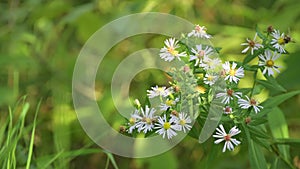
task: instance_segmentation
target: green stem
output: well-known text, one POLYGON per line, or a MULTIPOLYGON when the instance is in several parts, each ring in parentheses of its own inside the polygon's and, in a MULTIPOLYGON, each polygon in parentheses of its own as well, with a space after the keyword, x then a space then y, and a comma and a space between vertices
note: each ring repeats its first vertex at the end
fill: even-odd
MULTIPOLYGON (((296 169, 295 168, 288 159, 284 158, 281 152, 279 151, 277 146, 275 145, 272 146, 272 144, 271 145, 271 149, 272 151, 270 152, 273 152, 285 163, 292 169, 296 169)), ((273 145, 274 143, 275 142, 277 141, 273 139, 273 141, 272 139, 273 145)))
POLYGON ((108 156, 107 155, 106 166, 105 164, 105 169, 108 169, 109 165, 109 161, 110 161, 108 156))
POLYGON ((193 110, 193 100, 191 99, 189 99, 189 108, 190 116, 194 121, 196 119, 195 114, 193 110))
POLYGON ((250 95, 250 100, 252 98, 254 90, 256 83, 256 79, 258 71, 258 69, 256 69, 253 76, 254 82, 253 81, 252 89, 250 95))
POLYGON ((291 162, 286 159, 280 154, 278 157, 282 160, 284 161, 282 162, 285 162, 291 169, 295 169, 295 167, 290 163, 291 162))

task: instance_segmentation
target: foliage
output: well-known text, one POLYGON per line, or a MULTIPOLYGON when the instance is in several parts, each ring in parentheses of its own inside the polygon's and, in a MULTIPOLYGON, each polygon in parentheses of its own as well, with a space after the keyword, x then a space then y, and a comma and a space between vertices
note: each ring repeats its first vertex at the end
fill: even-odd
MULTIPOLYGON (((114 168, 112 155, 108 155, 91 142, 78 123, 72 104, 71 95, 71 80, 74 63, 83 44, 98 28, 115 19, 128 14, 148 11, 170 13, 184 18, 192 22, 207 25, 215 37, 212 41, 215 46, 225 46, 221 51, 221 55, 225 55, 228 59, 242 62, 243 57, 237 48, 244 39, 245 35, 249 35, 257 23, 261 27, 266 27, 270 25, 285 31, 291 30, 291 35, 296 41, 300 38, 299 5, 298 0, 237 1, 233 0, 192 0, 178 1, 148 0, 144 1, 136 0, 99 0, 95 1, 81 0, 77 1, 45 0, 11 0, 0 2, 0 74, 0 136, 1 140, 0 167, 8 164, 19 167, 28 165, 49 168, 105 168, 108 156, 110 161, 108 168, 114 168), (42 97, 35 127, 32 123, 35 118, 35 112, 42 97), (23 95, 27 95, 26 100, 18 101, 23 95), (12 146, 5 150, 2 145, 8 144, 12 146), (7 142, 7 138, 13 138, 11 142, 7 142), (20 115, 23 109, 24 115, 20 115)), ((296 93, 289 95, 277 95, 284 92, 299 89, 299 80, 297 72, 299 60, 299 42, 287 47, 290 55, 280 61, 284 64, 283 71, 276 79, 281 86, 269 84, 265 79, 256 82, 272 90, 268 93, 263 91, 262 97, 271 94, 275 98, 268 103, 276 103, 280 109, 266 110, 258 115, 264 115, 265 119, 258 116, 252 119, 252 125, 259 125, 269 120, 278 119, 264 129, 271 134, 274 142, 270 145, 253 144, 253 153, 257 153, 256 148, 263 146, 270 147, 271 151, 280 152, 284 158, 266 155, 267 165, 273 167, 285 165, 282 160, 286 157, 294 160, 299 154, 299 141, 295 138, 299 138, 299 97, 296 93), (284 102, 276 101, 276 97, 280 97, 288 100, 284 102), (290 157, 286 156, 286 149, 290 149, 290 157)), ((170 163, 169 168, 242 168, 250 168, 248 161, 248 151, 243 148, 239 149, 239 156, 235 152, 223 154, 219 153, 220 147, 214 146, 209 141, 200 145, 192 139, 187 138, 173 150, 160 156, 147 159, 131 159, 120 157, 116 157, 115 163, 122 168, 155 168, 158 163, 170 163), (207 156, 208 152, 214 156, 207 156)), ((97 76, 96 87, 99 104, 104 105, 107 119, 112 122, 112 126, 119 126, 124 120, 111 115, 116 111, 112 103, 111 94, 106 90, 110 85, 110 77, 118 64, 126 55, 145 47, 161 47, 163 37, 152 35, 131 37, 121 42, 112 49, 105 58, 102 64, 107 73, 97 76)), ((131 97, 144 101, 141 97, 150 86, 167 84, 165 75, 158 71, 151 70, 142 72, 132 81, 131 92, 131 97)), ((244 87, 249 87, 250 78, 239 84, 244 87)), ((250 134, 257 133, 257 144, 261 139, 258 133, 248 128, 250 134)), ((264 148, 262 153, 267 153, 264 148)))

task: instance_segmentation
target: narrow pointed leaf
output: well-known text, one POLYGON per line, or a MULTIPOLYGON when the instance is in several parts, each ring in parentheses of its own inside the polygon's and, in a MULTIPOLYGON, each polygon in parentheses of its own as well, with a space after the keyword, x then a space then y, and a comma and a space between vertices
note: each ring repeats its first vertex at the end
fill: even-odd
POLYGON ((286 92, 286 89, 285 89, 280 85, 277 83, 275 79, 271 81, 267 80, 269 81, 263 80, 256 80, 257 82, 265 87, 271 91, 286 92))
POLYGON ((288 99, 298 94, 300 94, 300 90, 296 90, 298 91, 294 91, 287 93, 286 93, 272 97, 271 97, 264 102, 262 104, 263 107, 266 108, 271 108, 275 107, 279 105, 288 99))
MULTIPOLYGON (((270 129, 274 138, 289 138, 288 127, 286 122, 285 117, 282 111, 281 111, 277 106, 272 112, 268 114, 268 117, 270 129)), ((285 159, 290 159, 290 157, 289 146, 285 145, 278 145, 279 150, 283 155, 285 159)))
POLYGON ((263 169, 267 169, 268 167, 267 168, 267 163, 264 156, 262 151, 260 147, 252 140, 250 140, 249 149, 249 156, 250 160, 251 168, 263 169))

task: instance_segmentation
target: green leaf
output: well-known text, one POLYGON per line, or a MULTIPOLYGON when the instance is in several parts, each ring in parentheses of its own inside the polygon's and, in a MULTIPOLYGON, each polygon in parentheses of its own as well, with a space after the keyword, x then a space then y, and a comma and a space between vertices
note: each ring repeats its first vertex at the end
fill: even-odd
POLYGON ((198 140, 200 131, 195 127, 194 127, 189 131, 188 135, 193 138, 197 140, 198 140))
POLYGON ((250 139, 249 142, 249 156, 250 160, 251 168, 260 169, 267 169, 268 167, 267 168, 267 163, 264 156, 262 151, 261 150, 261 149, 254 141, 250 139))
POLYGON ((287 93, 286 93, 272 97, 271 97, 262 103, 263 108, 260 113, 259 113, 255 115, 254 114, 254 118, 261 118, 263 117, 272 111, 274 107, 276 107, 282 103, 286 100, 298 94, 300 94, 300 90, 296 90, 298 91, 294 91, 287 93))
POLYGON ((254 87, 252 95, 256 95, 261 93, 264 88, 264 86, 262 85, 257 84, 259 85, 255 85, 255 87, 254 87))
POLYGON ((241 88, 243 89, 239 89, 236 91, 241 92, 245 95, 249 94, 252 90, 252 88, 241 88))
POLYGON ((261 118, 266 118, 266 115, 272 111, 273 109, 274 108, 264 107, 259 113, 254 115, 254 118, 258 119, 261 118))
POLYGON ((258 55, 254 55, 248 54, 244 59, 243 64, 247 64, 248 63, 256 57, 258 55))
POLYGON ((87 155, 99 153, 103 152, 101 149, 97 148, 89 148, 91 149, 85 148, 83 148, 81 149, 69 151, 63 151, 63 150, 59 152, 52 155, 48 155, 40 157, 36 159, 37 165, 39 169, 45 169, 50 168, 48 167, 54 163, 52 162, 54 162, 60 158, 64 158, 77 157, 87 155))
POLYGON ((269 121, 264 117, 260 117, 262 118, 252 118, 250 124, 251 126, 255 126, 263 124, 269 121))
POLYGON ((37 162, 39 169, 45 169, 49 168, 50 165, 57 159, 62 155, 63 151, 62 151, 58 153, 56 153, 56 155, 51 158, 50 158, 45 162, 41 162, 37 161, 37 162), (43 164, 38 164, 41 163, 43 164), (39 166, 40 165, 42 166, 39 166))
MULTIPOLYGON (((289 136, 288 131, 288 127, 286 122, 285 117, 282 111, 277 107, 273 109, 274 110, 270 113, 268 113, 268 117, 270 129, 274 138, 288 138, 289 136)), ((282 153, 285 159, 290 159, 290 157, 289 146, 283 145, 279 145, 278 147, 280 152, 282 153)))
MULTIPOLYGON (((267 164, 264 156, 259 146, 253 141, 251 136, 250 133, 249 129, 244 122, 242 125, 246 135, 248 141, 249 155, 250 160, 251 168, 263 169, 267 169, 267 164)), ((256 139, 254 140, 258 140, 260 139, 256 139)), ((267 145, 266 145, 267 147, 269 146, 267 145)), ((255 138, 254 136, 253 138, 255 138)))
POLYGON ((93 10, 94 6, 94 4, 92 3, 86 3, 88 4, 80 5, 80 6, 75 8, 61 19, 60 24, 63 24, 72 22, 76 21, 79 17, 85 13, 89 12, 89 11, 93 10))
POLYGON ((272 163, 274 164, 272 164, 270 169, 278 169, 278 166, 279 158, 277 158, 279 157, 275 158, 274 162, 272 163))
POLYGON ((257 25, 256 24, 256 28, 255 29, 257 34, 261 39, 265 41, 266 39, 267 41, 267 38, 259 29, 257 25))
MULTIPOLYGON (((180 167, 178 166, 179 162, 178 160, 172 152, 173 151, 168 151, 168 152, 161 154, 160 155, 148 158, 140 159, 137 160, 137 163, 139 163, 143 165, 147 164, 147 168, 150 169, 166 168, 171 169, 176 169, 180 167)), ((123 166, 122 168, 124 168, 123 166)), ((141 168, 143 168, 142 166, 141 168)))
POLYGON ((286 92, 286 89, 285 89, 280 85, 278 83, 274 83, 269 81, 263 80, 256 80, 257 82, 258 83, 262 85, 271 91, 286 92))
POLYGON ((247 65, 243 65, 243 67, 245 70, 252 71, 256 71, 259 67, 256 65, 249 65, 245 64, 247 65))
POLYGON ((287 93, 283 93, 285 94, 278 95, 274 97, 272 97, 268 99, 264 102, 261 105, 265 108, 272 108, 277 106, 285 101, 290 98, 298 94, 300 94, 300 90, 296 90, 298 91, 294 91, 287 93))
POLYGON ((218 146, 211 146, 211 150, 210 148, 208 155, 207 156, 207 161, 205 165, 206 165, 205 168, 212 168, 215 161, 215 159, 218 154, 219 151, 220 153, 220 150, 218 146))
POLYGON ((247 125, 247 127, 252 135, 254 135, 260 138, 269 139, 270 137, 263 129, 262 127, 258 126, 255 127, 250 125, 247 125))
POLYGON ((264 86, 268 89, 273 92, 275 91, 282 92, 286 92, 286 89, 279 84, 274 77, 270 76, 265 76, 267 80, 256 80, 258 83, 264 86))
POLYGON ((261 48, 259 49, 253 52, 255 53, 252 55, 250 53, 245 57, 243 61, 243 65, 245 65, 251 61, 255 58, 260 54, 263 53, 264 49, 261 48))
POLYGON ((300 139, 274 139, 276 140, 272 143, 275 144, 284 144, 293 146, 298 147, 300 147, 300 139))
POLYGON ((270 142, 265 139, 258 138, 256 137, 252 137, 252 140, 259 145, 263 147, 269 151, 271 152, 272 150, 271 145, 268 143, 270 142))
POLYGON ((215 47, 216 52, 219 53, 220 53, 220 52, 222 49, 222 47, 215 47))

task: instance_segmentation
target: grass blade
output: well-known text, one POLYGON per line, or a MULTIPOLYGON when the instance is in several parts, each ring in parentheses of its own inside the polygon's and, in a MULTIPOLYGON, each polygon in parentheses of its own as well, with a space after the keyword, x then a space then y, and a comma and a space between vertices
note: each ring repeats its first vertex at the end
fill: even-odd
POLYGON ((36 124, 38 112, 40 108, 41 102, 41 100, 40 100, 37 106, 34 118, 32 130, 30 142, 29 148, 28 153, 29 151, 26 165, 26 169, 30 169, 30 166, 32 157, 33 149, 35 134, 36 124))
POLYGON ((105 152, 110 160, 115 169, 119 169, 115 160, 112 154, 107 152, 105 152))

